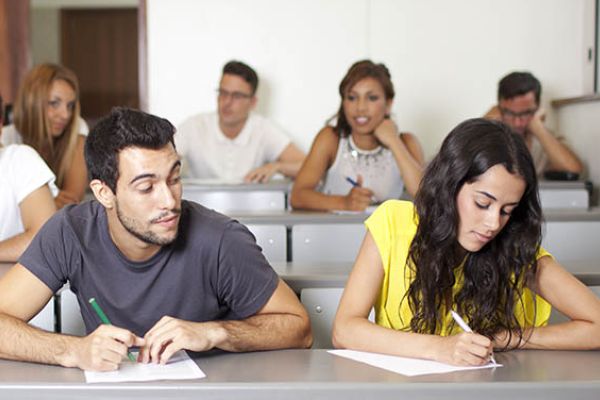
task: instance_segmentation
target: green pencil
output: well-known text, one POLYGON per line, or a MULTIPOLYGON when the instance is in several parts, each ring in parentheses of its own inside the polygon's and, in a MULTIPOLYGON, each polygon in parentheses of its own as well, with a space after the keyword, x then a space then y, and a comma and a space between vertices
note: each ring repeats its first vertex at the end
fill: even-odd
MULTIPOLYGON (((96 302, 95 298, 91 298, 90 297, 89 302, 96 313, 99 317, 102 323, 108 325, 112 325, 112 324, 97 302, 96 302)), ((134 355, 129 351, 128 352, 128 357, 132 362, 136 362, 137 361, 134 355)))

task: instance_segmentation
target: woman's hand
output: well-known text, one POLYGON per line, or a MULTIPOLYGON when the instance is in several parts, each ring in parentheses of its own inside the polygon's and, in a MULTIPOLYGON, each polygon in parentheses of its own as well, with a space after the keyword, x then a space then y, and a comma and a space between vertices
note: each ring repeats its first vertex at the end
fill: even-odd
POLYGON ((484 365, 490 362, 490 358, 493 350, 492 345, 492 341, 487 337, 474 333, 469 333, 465 332, 456 335, 444 337, 440 337, 440 347, 438 353, 437 361, 443 362, 448 364, 466 366, 477 366, 484 365))

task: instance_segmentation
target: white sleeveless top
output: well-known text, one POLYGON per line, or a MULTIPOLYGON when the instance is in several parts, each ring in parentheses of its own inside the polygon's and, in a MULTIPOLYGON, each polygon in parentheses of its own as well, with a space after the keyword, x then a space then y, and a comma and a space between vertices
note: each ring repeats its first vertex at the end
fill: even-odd
POLYGON ((404 184, 394 157, 390 150, 382 146, 376 148, 372 150, 362 150, 355 145, 350 134, 346 137, 340 137, 336 157, 334 162, 327 172, 318 191, 330 195, 347 195, 354 186, 345 178, 349 177, 356 182, 359 173, 363 179, 363 187, 368 188, 374 192, 374 201, 379 203, 389 199, 399 199, 403 192, 404 184))

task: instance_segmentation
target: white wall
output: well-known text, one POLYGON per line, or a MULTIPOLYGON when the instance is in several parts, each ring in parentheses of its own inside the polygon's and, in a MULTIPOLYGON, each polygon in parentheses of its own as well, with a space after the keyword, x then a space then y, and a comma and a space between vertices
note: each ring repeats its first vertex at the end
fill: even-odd
POLYGON ((393 110, 402 128, 418 134, 428 158, 434 154, 443 138, 451 128, 463 119, 482 115, 494 103, 498 79, 509 71, 517 69, 532 71, 544 83, 543 104, 560 97, 576 96, 590 91, 592 68, 586 59, 587 46, 594 41, 586 27, 593 18, 593 13, 588 13, 594 0, 351 0, 175 0, 169 1, 147 0, 149 91, 149 107, 151 112, 167 117, 176 124, 195 112, 213 110, 216 105, 215 93, 222 65, 229 59, 240 59, 255 67, 261 79, 259 111, 286 127, 295 141, 306 151, 325 120, 339 107, 338 85, 351 63, 364 57, 386 63, 391 71, 397 94, 393 110))
POLYGON ((569 144, 573 149, 584 161, 587 178, 595 183, 594 194, 592 201, 594 205, 599 205, 600 166, 600 157, 598 156, 600 149, 600 101, 587 103, 573 104, 560 107, 557 111, 560 131, 568 133, 570 138, 569 144))

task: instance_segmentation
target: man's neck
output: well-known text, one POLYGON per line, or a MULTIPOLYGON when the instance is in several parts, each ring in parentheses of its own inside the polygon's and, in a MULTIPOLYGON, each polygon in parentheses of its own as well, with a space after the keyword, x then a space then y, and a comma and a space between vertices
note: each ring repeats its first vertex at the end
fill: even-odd
POLYGON ((228 125, 224 124, 219 121, 219 126, 222 133, 228 138, 232 140, 234 139, 240 134, 244 127, 247 120, 247 119, 236 124, 230 125, 228 125))
POLYGON ((159 251, 162 246, 150 244, 143 241, 134 236, 123 227, 117 217, 107 213, 108 221, 108 231, 110 238, 114 244, 127 259, 134 262, 141 262, 149 259, 159 251))

